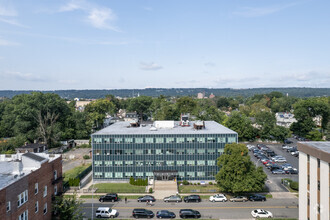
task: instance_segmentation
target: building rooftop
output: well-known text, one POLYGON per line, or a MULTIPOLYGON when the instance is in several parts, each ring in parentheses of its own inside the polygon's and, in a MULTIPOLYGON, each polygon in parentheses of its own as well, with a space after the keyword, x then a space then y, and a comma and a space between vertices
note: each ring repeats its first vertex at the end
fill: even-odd
POLYGON ((33 171, 39 169, 42 163, 46 162, 50 162, 60 157, 62 155, 54 155, 42 153, 26 153, 24 154, 20 153, 10 155, 0 155, 0 190, 8 186, 29 174, 33 171), (24 161, 24 157, 31 159, 36 163, 31 163, 27 161, 24 161))
POLYGON ((94 135, 102 135, 109 134, 114 135, 129 134, 133 135, 136 134, 152 134, 150 135, 157 134, 237 134, 237 133, 222 125, 214 121, 205 121, 205 128, 200 130, 194 129, 194 121, 190 121, 189 126, 180 126, 178 121, 155 121, 154 124, 141 124, 140 127, 130 127, 130 122, 125 122, 121 121, 113 124, 93 134, 94 135), (159 127, 159 123, 163 123, 165 127, 159 127), (174 124, 171 128, 169 124, 174 124))
POLYGON ((330 141, 324 141, 326 142, 320 141, 309 141, 307 142, 298 142, 298 147, 299 151, 301 151, 305 153, 313 156, 320 159, 328 162, 329 164, 330 162, 330 141))
POLYGON ((326 153, 330 154, 330 141, 325 142, 319 141, 310 141, 306 142, 298 142, 304 145, 306 145, 310 147, 312 147, 325 152, 326 153))

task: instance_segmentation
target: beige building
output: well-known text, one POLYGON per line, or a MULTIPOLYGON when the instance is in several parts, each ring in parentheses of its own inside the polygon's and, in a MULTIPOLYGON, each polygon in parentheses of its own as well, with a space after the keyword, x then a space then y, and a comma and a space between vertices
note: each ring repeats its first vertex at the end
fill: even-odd
POLYGON ((329 211, 329 185, 330 147, 330 142, 298 142, 299 158, 299 220, 330 220, 329 211))

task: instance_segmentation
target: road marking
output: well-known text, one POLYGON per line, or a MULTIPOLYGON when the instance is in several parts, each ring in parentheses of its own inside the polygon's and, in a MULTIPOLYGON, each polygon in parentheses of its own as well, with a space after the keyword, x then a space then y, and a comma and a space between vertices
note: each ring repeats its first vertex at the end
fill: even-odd
MULTIPOLYGON (((264 209, 268 208, 269 209, 296 209, 299 207, 295 206, 259 206, 255 207, 199 207, 198 210, 218 209, 260 209, 260 208, 264 209)), ((139 208, 143 208, 157 210, 163 210, 167 209, 171 210, 173 209, 177 210, 181 209, 185 209, 185 207, 113 207, 111 208, 118 209, 122 209, 122 210, 139 208)), ((93 208, 90 206, 86 206, 82 208, 93 208)), ((94 206, 94 208, 98 208, 96 207, 94 206)))

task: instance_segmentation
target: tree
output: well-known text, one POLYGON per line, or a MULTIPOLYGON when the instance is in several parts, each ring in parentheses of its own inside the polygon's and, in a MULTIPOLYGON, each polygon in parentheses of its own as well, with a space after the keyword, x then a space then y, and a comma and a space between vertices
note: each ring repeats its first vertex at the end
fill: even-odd
POLYGON ((276 125, 271 129, 270 134, 274 139, 278 141, 282 141, 290 136, 290 130, 287 128, 280 126, 276 125))
POLYGON ((265 111, 261 111, 256 114, 256 123, 261 126, 260 132, 260 136, 262 139, 266 139, 270 138, 270 133, 274 127, 276 123, 276 119, 274 114, 270 112, 265 111))
POLYGON ((229 103, 230 105, 228 98, 224 97, 219 97, 217 101, 217 107, 220 108, 225 108, 229 107, 229 103))
POLYGON ((251 120, 244 115, 236 111, 234 111, 230 117, 229 116, 227 123, 226 121, 226 126, 231 129, 237 132, 239 140, 250 140, 255 138, 256 136, 256 132, 255 128, 253 128, 251 121, 251 120))
POLYGON ((212 106, 208 107, 203 109, 205 110, 201 111, 197 111, 200 113, 197 116, 198 119, 206 121, 215 121, 221 124, 223 124, 227 115, 226 117, 225 113, 224 113, 219 110, 214 106, 212 106))
POLYGON ((147 96, 139 96, 139 97, 131 99, 128 105, 128 110, 131 111, 135 111, 139 113, 139 116, 142 121, 143 119, 143 115, 145 114, 150 115, 151 111, 151 108, 150 108, 153 102, 152 98, 147 96))
POLYGON ((306 138, 311 140, 314 141, 321 141, 322 139, 322 134, 319 130, 315 129, 311 131, 306 135, 306 138))
POLYGON ((179 113, 190 113, 194 112, 197 106, 197 102, 193 98, 185 96, 185 97, 178 98, 176 103, 176 107, 179 113))
POLYGON ((53 204, 53 211, 55 214, 55 219, 62 220, 81 220, 83 219, 82 208, 81 206, 82 202, 81 200, 77 199, 77 195, 75 193, 73 196, 65 197, 61 196, 57 196, 54 203, 53 204))
POLYGON ((92 127, 95 129, 99 129, 103 126, 103 122, 107 114, 113 114, 116 112, 116 108, 115 104, 111 101, 107 99, 99 99, 95 101, 94 101, 85 106, 85 111, 87 114, 87 120, 88 126, 92 127))
POLYGON ((248 155, 248 150, 244 144, 238 144, 234 143, 232 144, 228 144, 225 146, 224 153, 218 159, 218 164, 220 171, 216 175, 215 179, 220 189, 220 191, 234 193, 257 192, 263 190, 264 184, 267 176, 261 167, 256 168, 254 164, 250 161, 250 157, 248 155))

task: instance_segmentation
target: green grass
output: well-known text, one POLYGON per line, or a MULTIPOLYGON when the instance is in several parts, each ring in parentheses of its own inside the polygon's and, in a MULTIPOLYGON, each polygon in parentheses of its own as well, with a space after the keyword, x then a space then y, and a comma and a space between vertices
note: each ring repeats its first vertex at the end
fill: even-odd
POLYGON ((179 192, 182 193, 217 193, 219 192, 219 188, 215 185, 207 185, 203 186, 199 185, 181 185, 183 186, 179 186, 179 192), (213 190, 215 191, 212 191, 213 190))
POLYGON ((138 186, 132 185, 128 183, 100 183, 94 185, 94 188, 97 188, 96 192, 99 193, 145 193, 146 186, 138 186))
POLYGON ((79 166, 69 170, 68 171, 64 173, 64 181, 69 181, 70 178, 76 178, 79 173, 80 173, 90 166, 92 164, 87 164, 85 165, 79 166))

